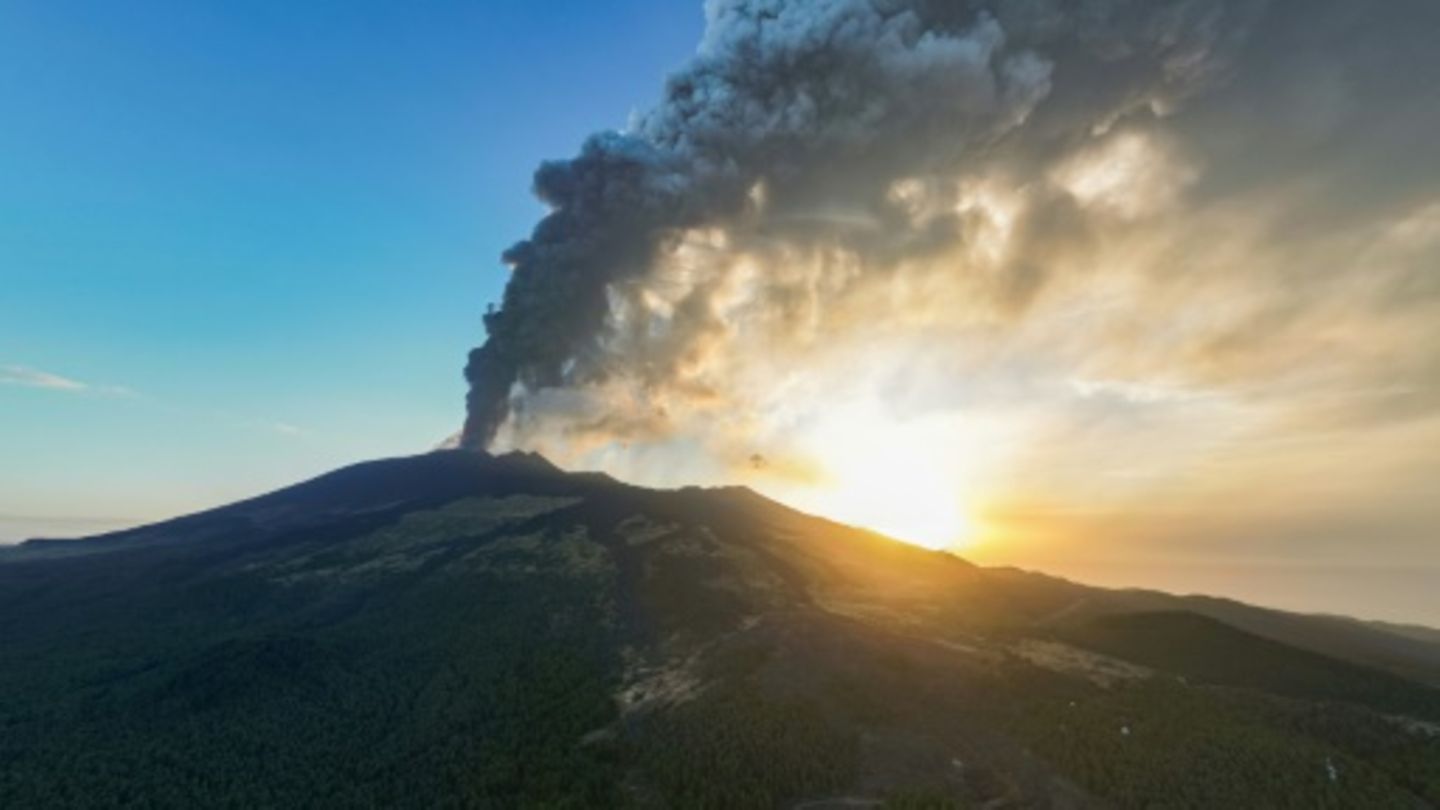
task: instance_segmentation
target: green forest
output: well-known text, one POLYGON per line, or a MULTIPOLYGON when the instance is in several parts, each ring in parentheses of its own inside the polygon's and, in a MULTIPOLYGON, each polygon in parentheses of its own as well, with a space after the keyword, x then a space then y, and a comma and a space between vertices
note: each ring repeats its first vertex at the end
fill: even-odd
POLYGON ((78 554, 24 548, 0 559, 0 808, 384 807, 565 808, 781 808, 853 801, 900 809, 1039 806, 1061 802, 1141 808, 1440 807, 1440 740, 1435 689, 1398 675, 1268 640, 1184 611, 1114 612, 1063 626, 1026 624, 1025 617, 1054 610, 1032 580, 1021 593, 957 560, 891 544, 734 492, 653 493, 587 477, 498 478, 488 469, 478 496, 339 508, 327 490, 309 490, 172 526, 78 554), (1062 666, 1020 653, 1031 641, 1077 652, 1062 666), (1097 678, 1085 661, 1124 661, 1124 679, 1097 678), (296 503, 304 522, 273 521, 296 503), (939 603, 920 611, 915 592, 939 603))

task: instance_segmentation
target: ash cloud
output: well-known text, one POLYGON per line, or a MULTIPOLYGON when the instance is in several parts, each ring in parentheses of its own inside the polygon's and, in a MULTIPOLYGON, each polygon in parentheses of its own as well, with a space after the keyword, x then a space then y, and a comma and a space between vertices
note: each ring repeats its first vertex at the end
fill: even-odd
POLYGON ((1440 283, 1440 97, 1430 86, 1440 73, 1440 5, 1424 0, 1368 4, 1339 0, 724 0, 707 4, 708 29, 691 63, 667 81, 661 101, 622 131, 594 135, 574 158, 541 166, 534 187, 551 212, 506 258, 514 272, 500 307, 485 317, 488 340, 470 355, 466 446, 537 449, 559 460, 652 484, 736 479, 803 484, 823 476, 833 444, 867 427, 834 420, 855 410, 889 423, 934 426, 923 446, 978 432, 1009 437, 981 477, 1002 493, 1063 510, 1097 504, 1231 511, 1263 486, 1284 487, 1274 500, 1395 516, 1391 528, 1422 524, 1440 430, 1440 283))
MULTIPOLYGON (((691 64, 669 79, 662 102, 623 131, 593 135, 574 159, 546 163, 535 173, 535 194, 552 209, 531 235, 504 255, 514 272, 499 308, 485 315, 486 343, 470 355, 466 445, 486 446, 513 411, 538 391, 588 386, 618 372, 665 374, 666 370, 628 367, 643 360, 619 355, 607 343, 616 328, 616 301, 628 284, 653 278, 660 263, 694 229, 723 228, 772 246, 834 247, 886 268, 912 255, 936 252, 965 237, 963 223, 955 214, 937 212, 917 222, 898 212, 889 192, 898 180, 948 177, 1021 139, 1030 150, 1053 151, 1136 110, 1169 110, 1223 75, 1266 5, 1261 2, 1126 2, 926 2, 922 0, 713 0, 706 7, 709 27, 691 64)), ((1038 284, 1034 268, 1021 270, 1017 289, 1038 284)), ((774 292, 778 299, 794 292, 781 283, 774 292)), ((673 324, 670 330, 684 335, 691 325, 673 324)))

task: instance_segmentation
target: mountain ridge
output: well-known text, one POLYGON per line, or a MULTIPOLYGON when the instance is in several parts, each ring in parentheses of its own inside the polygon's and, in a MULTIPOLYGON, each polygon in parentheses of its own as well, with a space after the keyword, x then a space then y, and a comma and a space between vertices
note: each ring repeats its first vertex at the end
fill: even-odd
MULTIPOLYGON (((423 507, 503 482, 497 493, 512 488, 571 494, 614 488, 634 493, 687 496, 707 493, 750 501, 764 509, 786 512, 793 517, 817 521, 838 531, 857 532, 884 539, 883 534, 807 514, 741 485, 652 488, 625 483, 601 472, 567 472, 537 453, 518 451, 496 454, 475 450, 443 449, 415 455, 359 462, 250 498, 147 525, 76 539, 33 538, 0 551, 0 560, 12 556, 91 553, 155 542, 154 535, 176 533, 168 542, 213 539, 213 531, 202 531, 197 538, 185 530, 208 521, 240 517, 259 522, 249 528, 280 531, 303 529, 305 523, 290 525, 283 512, 299 503, 310 520, 332 519, 336 508, 359 505, 366 511, 423 507)), ((1116 611, 1183 609, 1220 621, 1261 637, 1401 674, 1440 687, 1440 630, 1372 621, 1330 613, 1307 613, 1255 606, 1237 599, 1196 594, 1177 594, 1141 587, 1110 588, 1087 585, 1049 574, 1008 566, 984 568, 993 577, 1025 582, 1063 603, 1055 613, 1072 612, 1086 619, 1116 611)), ((1036 617, 1038 625, 1053 623, 1057 615, 1036 617)), ((949 552, 932 552, 965 561, 963 556, 949 552)))
POLYGON ((232 505, 90 540, 30 543, 0 556, 0 673, 0 804, 102 806, 125 771, 127 796, 164 807, 229 802, 253 805, 815 807, 842 800, 922 807, 1208 806, 1257 799, 1275 806, 1426 806, 1440 803, 1440 739, 1428 644, 1355 623, 1345 644, 1331 641, 1328 620, 1081 586, 1036 574, 990 569, 799 512, 742 487, 651 490, 592 474, 567 473, 534 456, 494 456, 455 451, 357 464, 232 505), (1229 665, 1261 651, 1283 670, 1229 665), (1225 609, 1271 636, 1199 612, 1225 609))

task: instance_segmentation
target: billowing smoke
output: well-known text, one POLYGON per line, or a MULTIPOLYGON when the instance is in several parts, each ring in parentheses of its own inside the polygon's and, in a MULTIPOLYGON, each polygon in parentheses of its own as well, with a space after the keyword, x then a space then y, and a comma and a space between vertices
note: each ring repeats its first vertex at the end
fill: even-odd
MULTIPOLYGON (((910 258, 939 252, 966 238, 964 215, 952 209, 914 216, 903 190, 954 177, 966 166, 1009 155, 1012 160, 1062 151, 1127 116, 1165 116, 1208 85, 1225 80, 1227 68, 1265 9, 1264 0, 710 0, 707 31, 691 64, 669 80, 662 102, 623 131, 593 135, 574 159, 544 164, 535 175, 535 192, 551 210, 529 237, 504 255, 514 271, 500 307, 484 316, 488 340, 470 355, 466 444, 485 447, 512 413, 540 391, 588 387, 619 373, 647 379, 671 378, 686 349, 667 359, 624 340, 621 314, 638 285, 653 282, 692 234, 709 231, 775 254, 791 247, 857 256, 861 273, 885 272, 910 258)), ((682 343, 714 313, 696 297, 692 313, 672 307, 658 327, 682 343)), ((1040 282, 1039 256, 1018 265, 1010 296, 1023 301, 1040 282)), ((1064 231, 1066 212, 1058 209, 1029 227, 1064 231)), ((783 272, 769 289, 757 294, 793 295, 783 272)), ((832 283, 843 284, 848 270, 836 267, 832 283)))
MULTIPOLYGON (((1267 490, 1266 508, 1304 513, 1324 503, 1334 525, 1355 525, 1361 512, 1383 515, 1384 531, 1431 543, 1440 425, 1440 183, 1439 2, 1413 0, 710 0, 707 30, 693 60, 667 82, 661 102, 620 131, 594 136, 573 159, 543 165, 534 188, 551 212, 506 258, 514 272, 501 306, 486 317, 488 341, 470 356, 467 445, 535 449, 570 467, 600 468, 640 483, 743 481, 800 506, 868 525, 891 525, 964 494, 964 511, 1073 514, 1090 509, 1229 515, 1267 490)), ((1234 518, 1256 535, 1282 536, 1276 525, 1234 518)))

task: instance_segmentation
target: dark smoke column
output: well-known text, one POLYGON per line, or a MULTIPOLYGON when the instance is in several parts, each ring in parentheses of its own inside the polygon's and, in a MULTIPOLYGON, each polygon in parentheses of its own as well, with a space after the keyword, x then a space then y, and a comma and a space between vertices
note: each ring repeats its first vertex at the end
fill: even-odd
POLYGON ((535 175, 534 190, 538 198, 552 208, 528 239, 508 249, 503 258, 514 272, 504 292, 502 305, 484 316, 488 340, 470 353, 465 375, 470 387, 462 446, 479 449, 487 448, 509 412, 512 388, 518 383, 530 390, 580 383, 597 373, 586 361, 604 324, 608 308, 606 288, 614 282, 646 272, 664 235, 702 220, 696 213, 697 202, 706 195, 695 189, 698 172, 693 164, 637 135, 604 132, 589 139, 576 159, 544 163, 535 175))
POLYGON ((463 446, 487 448, 515 406, 540 388, 583 387, 625 370, 636 359, 602 354, 611 285, 648 276, 660 254, 685 230, 698 226, 729 227, 744 213, 744 226, 773 242, 825 239, 846 250, 859 247, 814 211, 860 211, 885 223, 892 257, 933 246, 937 235, 960 234, 959 222, 931 222, 924 233, 906 234, 887 211, 887 194, 898 179, 950 176, 974 152, 1028 132, 1055 143, 1090 132, 1097 124, 1169 97, 1183 96, 1187 85, 1210 74, 1266 0, 955 0, 708 0, 706 33, 691 64, 669 79, 661 102, 626 132, 594 135, 572 160, 544 163, 535 175, 534 190, 552 212, 504 256, 514 270, 499 308, 485 315, 486 343, 471 353, 464 373, 470 385, 463 446), (1052 74, 1066 74, 1084 104, 1060 104, 1047 122, 1041 102, 1052 94, 1052 74), (764 207, 751 203, 750 191, 764 182, 764 207))

